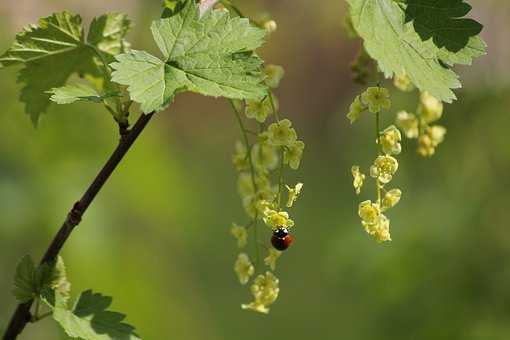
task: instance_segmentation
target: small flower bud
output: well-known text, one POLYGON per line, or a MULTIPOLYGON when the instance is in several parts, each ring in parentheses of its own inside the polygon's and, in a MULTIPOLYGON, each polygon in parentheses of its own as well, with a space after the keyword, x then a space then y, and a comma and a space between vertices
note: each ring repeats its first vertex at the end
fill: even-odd
POLYGON ((426 123, 430 123, 438 120, 441 118, 443 111, 443 103, 431 95, 427 92, 422 92, 420 96, 420 104, 418 110, 418 112, 426 123))
POLYGON ((273 20, 267 20, 269 21, 265 21, 263 25, 265 30, 269 33, 272 33, 276 31, 277 29, 277 23, 273 20))

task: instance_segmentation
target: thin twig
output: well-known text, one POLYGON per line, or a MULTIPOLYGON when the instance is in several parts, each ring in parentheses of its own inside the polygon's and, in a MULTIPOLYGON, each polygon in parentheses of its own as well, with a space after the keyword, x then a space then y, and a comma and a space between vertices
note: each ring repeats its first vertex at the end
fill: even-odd
MULTIPOLYGON (((54 261, 75 227, 79 224, 83 215, 94 199, 140 134, 144 129, 152 117, 153 113, 142 114, 131 130, 126 135, 122 136, 117 147, 80 200, 76 202, 68 214, 66 219, 51 243, 41 261, 41 264, 54 261)), ((31 321, 31 315, 30 310, 34 300, 18 305, 16 310, 12 316, 10 322, 4 335, 2 340, 14 340, 23 330, 27 323, 31 321)))
MULTIPOLYGON (((148 114, 142 114, 132 129, 123 131, 119 144, 86 192, 80 200, 76 202, 68 214, 66 219, 50 245, 41 261, 41 264, 53 261, 58 255, 64 244, 73 230, 80 222, 83 215, 98 193, 150 120, 153 116, 153 112, 148 114)), ((2 340, 14 340, 23 330, 32 317, 30 310, 34 300, 19 305, 12 316, 2 340)), ((199 5, 200 15, 204 14, 208 10, 212 8, 220 0, 202 0, 199 5)), ((106 71, 109 72, 108 66, 105 62, 106 71)))

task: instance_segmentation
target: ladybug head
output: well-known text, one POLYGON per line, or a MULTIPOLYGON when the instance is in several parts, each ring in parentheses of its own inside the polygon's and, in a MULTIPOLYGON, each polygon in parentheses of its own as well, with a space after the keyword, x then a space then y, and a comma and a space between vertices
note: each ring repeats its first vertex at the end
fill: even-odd
POLYGON ((279 227, 273 231, 273 234, 274 236, 279 238, 283 238, 289 234, 289 232, 287 228, 283 227, 279 227))

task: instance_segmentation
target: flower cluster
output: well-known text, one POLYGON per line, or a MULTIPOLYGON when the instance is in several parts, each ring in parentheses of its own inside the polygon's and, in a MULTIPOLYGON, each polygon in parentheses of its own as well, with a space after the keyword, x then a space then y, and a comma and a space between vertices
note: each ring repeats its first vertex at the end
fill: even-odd
POLYGON ((369 87, 366 91, 356 97, 350 107, 347 117, 350 121, 352 125, 355 121, 359 118, 361 113, 367 110, 373 113, 380 113, 383 109, 388 110, 391 106, 391 102, 389 92, 386 88, 378 87, 369 87))
POLYGON ((243 309, 247 309, 266 314, 270 312, 268 306, 274 303, 278 297, 279 291, 279 281, 275 275, 268 271, 264 274, 261 274, 257 276, 250 288, 252 294, 254 298, 254 301, 248 304, 243 304, 242 307, 243 309))
MULTIPOLYGON (((375 179, 376 189, 376 201, 366 200, 360 203, 358 209, 358 214, 361 220, 362 225, 366 232, 379 242, 391 241, 390 228, 390 220, 383 213, 397 204, 401 197, 402 193, 400 189, 393 189, 387 190, 386 187, 393 179, 399 165, 397 160, 394 156, 399 155, 402 150, 401 142, 402 136, 400 131, 395 125, 391 125, 381 131, 377 131, 376 141, 378 148, 378 155, 369 169, 369 174, 371 178, 375 179)), ((372 87, 367 89, 364 93, 356 97, 347 116, 351 122, 356 121, 362 112, 367 110, 375 114, 376 126, 379 127, 379 114, 384 109, 388 110, 391 106, 389 92, 387 89, 379 87, 372 87)), ((361 191, 366 179, 366 175, 362 173, 359 166, 355 165, 350 169, 353 177, 353 185, 357 195, 361 195, 361 191)))
POLYGON ((423 91, 420 95, 420 101, 415 114, 402 111, 397 113, 396 124, 404 133, 407 138, 418 140, 418 153, 424 157, 430 157, 434 155, 437 147, 443 142, 446 132, 446 128, 440 125, 433 125, 432 123, 436 122, 442 117, 443 109, 443 103, 428 93, 423 91))
POLYGON ((284 74, 283 67, 274 65, 267 65, 264 70, 268 92, 266 96, 257 100, 251 100, 232 102, 244 140, 236 143, 232 162, 238 174, 238 190, 245 210, 250 220, 244 227, 234 223, 231 228, 231 234, 236 238, 239 249, 246 248, 248 241, 248 232, 253 229, 253 235, 249 237, 254 244, 253 263, 246 251, 239 254, 234 266, 235 271, 241 284, 247 284, 256 275, 251 285, 251 292, 254 298, 253 302, 243 305, 243 309, 247 309, 263 313, 267 313, 271 304, 276 300, 279 292, 278 280, 273 273, 276 268, 277 259, 281 256, 281 252, 271 247, 269 234, 267 240, 267 246, 259 238, 260 234, 257 230, 261 223, 267 225, 270 232, 282 227, 289 229, 295 224, 285 209, 293 207, 303 188, 303 184, 299 183, 293 186, 284 183, 284 173, 286 168, 297 170, 300 165, 305 145, 298 137, 297 133, 290 120, 281 117, 277 98, 270 90, 278 86, 284 74), (260 251, 267 249, 267 256, 261 262, 260 251), (262 265, 267 266, 271 271, 261 270, 262 265))

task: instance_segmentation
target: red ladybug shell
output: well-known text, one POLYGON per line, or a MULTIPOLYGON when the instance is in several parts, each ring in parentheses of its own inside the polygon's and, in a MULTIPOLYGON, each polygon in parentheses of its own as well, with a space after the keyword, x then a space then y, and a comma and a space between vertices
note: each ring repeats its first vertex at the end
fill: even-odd
POLYGON ((279 236, 273 234, 271 238, 271 242, 274 248, 280 251, 286 250, 291 244, 293 241, 293 236, 290 234, 285 235, 287 236, 281 237, 277 237, 279 236))

